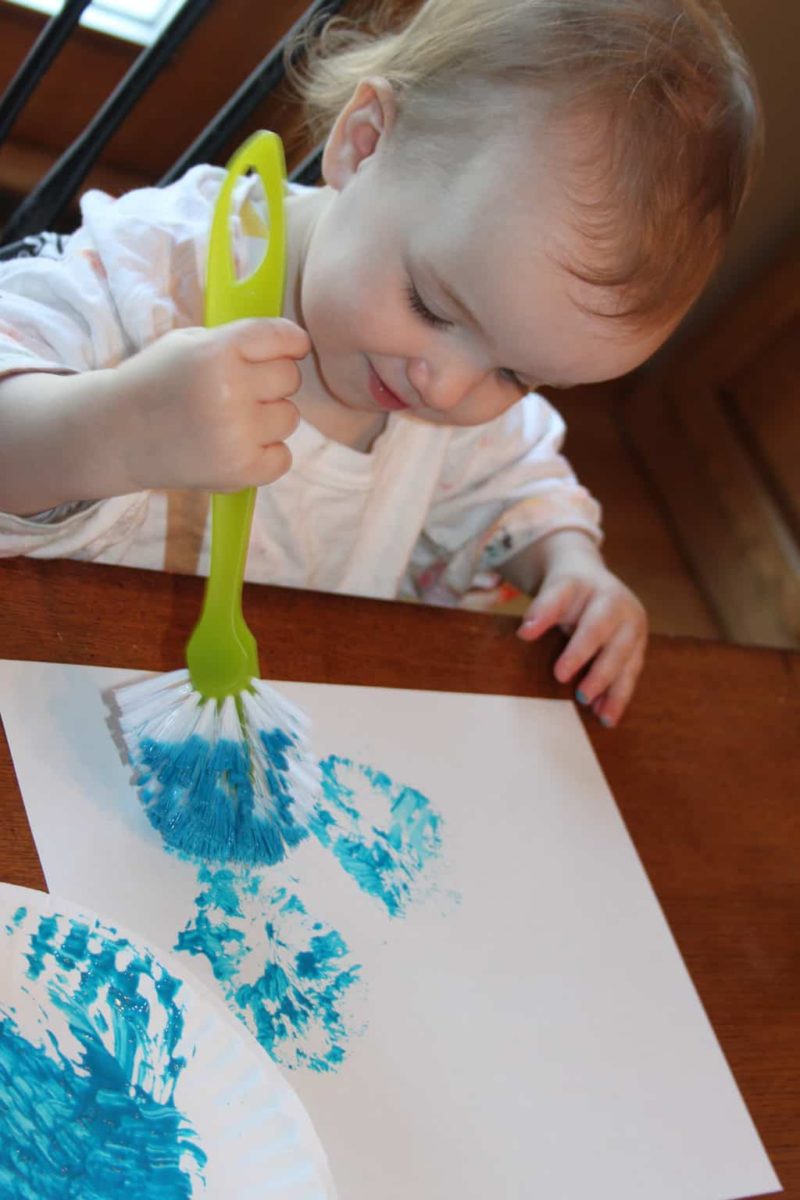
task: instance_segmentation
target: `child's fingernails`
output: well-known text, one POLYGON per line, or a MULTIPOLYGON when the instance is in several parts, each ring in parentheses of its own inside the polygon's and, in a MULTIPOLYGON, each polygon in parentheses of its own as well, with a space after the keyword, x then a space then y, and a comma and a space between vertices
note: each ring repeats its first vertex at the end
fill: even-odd
POLYGON ((535 636, 538 623, 534 620, 531 620, 523 622, 517 631, 517 636, 523 639, 529 639, 535 636))
POLYGON ((581 689, 576 689, 575 696, 578 702, 582 705, 587 705, 590 703, 589 699, 581 689))
POLYGON ((604 714, 601 713, 597 715, 600 722, 604 728, 613 728, 615 724, 613 720, 604 714))

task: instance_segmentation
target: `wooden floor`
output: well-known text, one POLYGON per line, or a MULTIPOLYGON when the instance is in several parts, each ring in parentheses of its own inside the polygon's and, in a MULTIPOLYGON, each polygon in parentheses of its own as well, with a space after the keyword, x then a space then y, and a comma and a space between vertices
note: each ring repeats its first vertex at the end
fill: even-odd
POLYGON ((667 515, 662 510, 630 448, 626 444, 616 415, 622 385, 614 383, 560 392, 552 399, 566 420, 568 432, 565 450, 579 477, 603 505, 606 539, 603 552, 609 565, 638 595, 648 611, 652 632, 721 639, 721 629, 680 552, 671 531, 667 515))

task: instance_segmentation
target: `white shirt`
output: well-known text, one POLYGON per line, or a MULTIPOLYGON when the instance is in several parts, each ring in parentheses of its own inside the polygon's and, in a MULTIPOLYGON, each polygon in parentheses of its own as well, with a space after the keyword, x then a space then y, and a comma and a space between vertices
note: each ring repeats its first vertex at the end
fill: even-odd
MULTIPOLYGON (((564 422, 543 397, 531 393, 500 417, 480 427, 463 428, 431 425, 408 413, 393 413, 368 454, 342 446, 303 421, 289 440, 294 465, 287 475, 258 491, 246 577, 254 581, 389 598, 406 594, 453 603, 470 588, 474 579, 554 529, 574 528, 600 540, 599 508, 560 454, 564 422)), ((115 365, 172 328, 200 324, 207 230, 223 170, 203 165, 166 189, 140 189, 117 200, 95 191, 82 199, 83 226, 66 241, 41 241, 39 254, 0 263, 0 375, 23 371, 83 371, 115 365)), ((32 519, 0 514, 0 554, 67 557, 153 568, 208 573, 208 502, 202 494, 152 492, 58 509, 32 519)))

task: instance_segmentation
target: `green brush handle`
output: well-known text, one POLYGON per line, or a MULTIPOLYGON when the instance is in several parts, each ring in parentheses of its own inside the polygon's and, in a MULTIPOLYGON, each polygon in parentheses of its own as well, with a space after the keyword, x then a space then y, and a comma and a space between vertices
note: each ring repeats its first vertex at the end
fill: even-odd
MULTIPOLYGON (((215 206, 209 244, 204 324, 210 327, 243 318, 281 315, 285 276, 285 230, 283 204, 285 165, 281 140, 273 133, 262 131, 252 136, 234 155, 215 206), (240 176, 252 170, 259 174, 269 208, 269 239, 266 254, 255 271, 244 279, 237 279, 230 238, 230 205, 233 189, 240 176)), ((260 675, 256 642, 242 613, 242 588, 256 493, 254 487, 235 493, 215 493, 212 498, 211 563, 200 617, 186 647, 186 659, 193 688, 205 698, 221 699, 246 689, 251 679, 260 675)))
POLYGON ((221 698, 245 690, 250 679, 260 675, 256 642, 244 619, 241 604, 243 580, 255 499, 255 489, 249 488, 237 493, 227 494, 217 493, 212 496, 212 526, 210 570, 200 618, 187 644, 186 655, 192 686, 205 698, 221 698))

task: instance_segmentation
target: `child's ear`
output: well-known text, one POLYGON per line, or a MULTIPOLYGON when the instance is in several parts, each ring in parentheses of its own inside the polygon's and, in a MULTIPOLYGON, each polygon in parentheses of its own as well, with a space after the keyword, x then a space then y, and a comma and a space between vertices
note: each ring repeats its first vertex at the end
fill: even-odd
POLYGON ((396 112, 394 92, 386 78, 370 77, 360 81, 352 97, 340 113, 328 137, 323 154, 322 171, 324 181, 336 190, 341 190, 363 162, 374 154, 382 138, 389 133, 394 123, 396 112))

